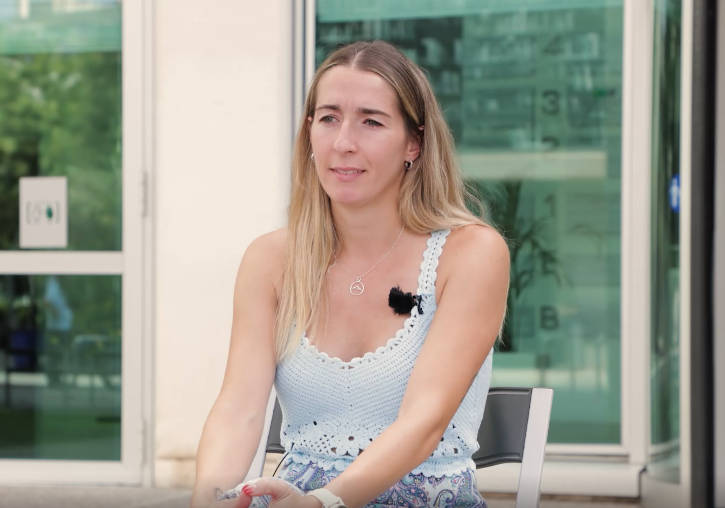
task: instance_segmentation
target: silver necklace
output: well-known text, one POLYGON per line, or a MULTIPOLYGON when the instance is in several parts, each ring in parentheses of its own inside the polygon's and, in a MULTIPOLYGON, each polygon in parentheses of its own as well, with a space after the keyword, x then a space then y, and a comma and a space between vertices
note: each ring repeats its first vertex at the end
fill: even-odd
MULTIPOLYGON (((349 287, 349 293, 353 296, 358 296, 363 294, 365 290, 363 279, 366 276, 372 271, 390 254, 397 244, 401 237, 404 227, 402 226, 395 240, 387 251, 367 270, 361 274, 356 276, 349 287)), ((335 253, 333 263, 330 268, 335 265, 337 261, 336 255, 335 253)))

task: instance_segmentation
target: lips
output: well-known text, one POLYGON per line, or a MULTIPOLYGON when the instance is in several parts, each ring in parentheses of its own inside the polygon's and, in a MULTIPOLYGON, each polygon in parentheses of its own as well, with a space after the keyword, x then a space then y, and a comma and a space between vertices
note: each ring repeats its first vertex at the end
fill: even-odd
POLYGON ((334 167, 330 168, 336 180, 341 183, 346 184, 355 182, 366 171, 360 168, 345 166, 341 166, 339 167, 334 167))
POLYGON ((350 176, 362 174, 364 170, 358 168, 344 167, 334 167, 330 169, 337 174, 344 176, 350 176))

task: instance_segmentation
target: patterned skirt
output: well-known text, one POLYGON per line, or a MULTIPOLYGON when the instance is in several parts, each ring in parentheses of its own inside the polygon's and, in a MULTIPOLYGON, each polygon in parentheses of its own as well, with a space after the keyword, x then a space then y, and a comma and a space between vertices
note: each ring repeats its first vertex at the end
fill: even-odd
MULTIPOLYGON (((409 474, 368 504, 365 508, 403 507, 416 508, 486 508, 486 503, 478 491, 473 470, 468 469, 458 474, 440 477, 428 477, 422 474, 409 474)), ((313 463, 301 464, 286 459, 275 476, 291 483, 306 492, 323 487, 341 473, 336 470, 325 470, 313 463)), ((268 497, 254 498, 250 508, 268 507, 268 497)))

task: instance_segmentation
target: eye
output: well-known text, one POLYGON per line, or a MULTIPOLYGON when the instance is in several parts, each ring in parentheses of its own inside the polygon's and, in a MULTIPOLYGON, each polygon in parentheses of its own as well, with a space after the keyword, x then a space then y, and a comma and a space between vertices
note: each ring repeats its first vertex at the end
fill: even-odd
POLYGON ((337 119, 332 115, 324 115, 320 117, 318 121, 321 123, 330 123, 335 121, 337 119))
POLYGON ((365 119, 364 122, 365 124, 374 127, 378 127, 382 126, 382 124, 374 119, 368 118, 369 119, 365 119))

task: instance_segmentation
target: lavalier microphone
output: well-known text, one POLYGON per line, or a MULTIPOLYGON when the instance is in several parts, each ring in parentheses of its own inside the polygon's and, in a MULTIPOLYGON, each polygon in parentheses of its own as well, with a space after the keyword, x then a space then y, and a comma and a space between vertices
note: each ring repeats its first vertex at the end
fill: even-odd
POLYGON ((419 314, 423 314, 422 305, 422 299, 421 295, 415 295, 410 292, 403 292, 399 286, 394 286, 390 291, 388 298, 388 303, 395 313, 401 315, 410 314, 414 306, 417 307, 419 314))

